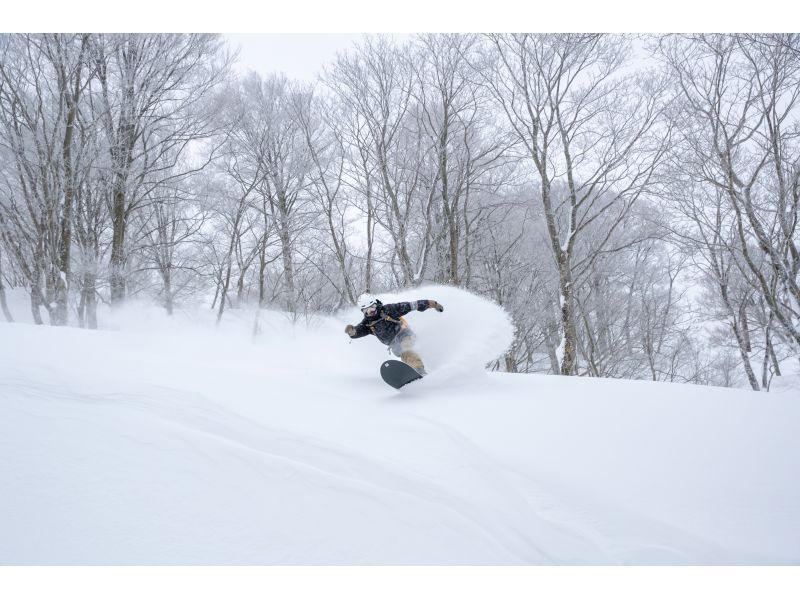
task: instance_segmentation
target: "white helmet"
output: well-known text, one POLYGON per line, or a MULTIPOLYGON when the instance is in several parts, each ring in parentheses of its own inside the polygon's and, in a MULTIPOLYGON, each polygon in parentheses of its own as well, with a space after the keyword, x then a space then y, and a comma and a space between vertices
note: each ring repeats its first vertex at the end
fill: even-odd
POLYGON ((359 296, 357 303, 358 302, 359 309, 363 310, 369 307, 375 306, 376 307, 380 306, 381 304, 380 300, 375 296, 370 293, 364 293, 359 296))

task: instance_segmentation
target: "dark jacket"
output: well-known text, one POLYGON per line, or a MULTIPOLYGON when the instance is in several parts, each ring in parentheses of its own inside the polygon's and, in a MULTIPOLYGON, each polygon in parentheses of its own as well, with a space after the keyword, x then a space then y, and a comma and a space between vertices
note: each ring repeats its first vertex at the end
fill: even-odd
POLYGON ((401 317, 413 310, 424 311, 431 306, 431 300, 419 300, 410 302, 403 302, 382 305, 376 314, 370 318, 365 317, 360 323, 355 326, 355 334, 350 338, 359 338, 373 333, 383 344, 389 345, 395 337, 406 325, 401 317))

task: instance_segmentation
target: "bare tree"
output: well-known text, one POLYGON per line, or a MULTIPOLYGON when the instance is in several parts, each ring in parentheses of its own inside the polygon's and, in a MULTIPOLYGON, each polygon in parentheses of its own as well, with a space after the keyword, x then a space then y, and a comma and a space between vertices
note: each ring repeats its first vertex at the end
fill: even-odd
MULTIPOLYGON (((132 213, 149 200, 148 191, 171 181, 186 177, 187 171, 176 171, 177 160, 184 156, 190 146, 214 134, 213 110, 207 105, 216 86, 225 78, 229 57, 222 54, 222 41, 219 36, 207 34, 125 34, 121 35, 100 35, 93 38, 92 55, 97 72, 98 94, 101 99, 103 129, 107 138, 112 182, 110 202, 113 227, 110 282, 112 304, 119 304, 125 298, 126 276, 126 242, 127 226, 132 213)), ((206 164, 202 162, 191 169, 201 168, 206 164)))
POLYGON ((431 213, 436 185, 437 168, 430 163, 430 148, 426 145, 420 123, 420 108, 413 96, 415 80, 407 50, 398 48, 388 37, 368 38, 350 53, 339 55, 327 72, 326 82, 350 109, 350 114, 356 121, 350 128, 357 131, 356 137, 363 159, 368 201, 374 209, 367 212, 369 231, 372 217, 390 239, 391 253, 387 260, 393 274, 394 283, 404 286, 416 284, 422 279, 428 263, 432 237, 431 213))
POLYGON ((5 287, 3 273, 3 256, 1 251, 0 254, 0 309, 2 309, 4 316, 8 322, 13 322, 14 320, 12 315, 8 307, 7 302, 5 291, 5 287))
MULTIPOLYGON (((247 221, 246 215, 256 188, 263 176, 259 165, 248 160, 246 156, 240 156, 238 152, 239 146, 233 146, 221 162, 225 177, 218 180, 211 190, 217 198, 216 205, 216 213, 223 218, 225 228, 224 237, 228 245, 221 258, 217 289, 219 304, 217 315, 217 322, 221 321, 228 299, 228 295, 231 279, 234 256, 244 234, 253 225, 247 221)), ((263 301, 263 268, 260 280, 260 294, 263 301)))
POLYGON ((81 151, 76 146, 75 132, 79 115, 79 102, 88 82, 84 62, 89 35, 52 34, 3 36, 0 60, 0 122, 3 128, 2 140, 13 165, 13 171, 7 174, 7 199, 0 203, 2 233, 31 286, 32 309, 35 321, 42 322, 37 310, 41 304, 46 307, 52 324, 63 325, 68 322, 68 289, 70 278, 73 213, 81 151))
POLYGON ((326 266, 320 264, 319 271, 335 288, 340 298, 339 305, 344 302, 355 303, 358 293, 351 271, 351 254, 348 241, 348 232, 347 204, 344 200, 343 181, 345 166, 345 152, 342 128, 336 121, 337 114, 333 103, 314 96, 311 89, 294 95, 293 115, 300 127, 305 140, 311 165, 308 188, 321 212, 323 221, 321 225, 329 242, 324 243, 328 253, 332 253, 338 270, 338 281, 328 275, 326 266))
POLYGON ((256 154, 249 156, 258 163, 261 175, 255 190, 264 200, 279 239, 283 266, 282 273, 284 293, 283 300, 284 305, 292 314, 297 311, 297 288, 295 279, 294 242, 313 214, 308 205, 307 187, 312 166, 312 161, 297 112, 305 107, 304 100, 299 97, 307 93, 281 76, 272 76, 264 80, 254 73, 244 83, 243 90, 249 105, 259 112, 259 122, 263 129, 256 154))
POLYGON ((193 270, 195 261, 192 256, 193 244, 199 241, 198 234, 206 220, 206 216, 179 187, 173 193, 163 198, 155 197, 148 207, 139 211, 136 215, 143 219, 142 226, 143 241, 137 243, 138 251, 146 260, 144 269, 157 271, 163 286, 163 304, 168 314, 172 315, 176 299, 190 282, 185 275, 193 270))
POLYGON ((684 167, 695 166, 691 173, 699 183, 711 189, 727 202, 738 242, 729 249, 735 253, 735 261, 769 307, 776 329, 786 341, 793 345, 795 355, 800 355, 800 255, 797 244, 800 151, 797 113, 800 97, 800 56, 797 51, 799 37, 795 34, 754 36, 706 35, 672 36, 662 39, 658 51, 674 75, 683 99, 679 117, 688 123, 682 130, 684 151, 693 158, 684 167))
POLYGON ((440 35, 429 34, 418 37, 417 57, 414 63, 418 84, 414 89, 414 95, 420 107, 421 126, 434 157, 437 170, 433 181, 438 188, 435 214, 436 226, 433 232, 440 270, 434 278, 439 281, 458 285, 469 278, 460 263, 468 253, 468 221, 465 217, 473 211, 469 199, 474 198, 486 173, 503 165, 508 160, 503 158, 509 144, 508 137, 491 125, 484 90, 474 83, 468 57, 477 43, 477 35, 450 34, 440 35))
POLYGON ((600 250, 605 249, 614 231, 623 223, 636 200, 648 189, 666 144, 666 132, 657 130, 661 108, 660 88, 647 78, 621 75, 629 47, 624 39, 616 36, 573 34, 535 35, 487 35, 492 52, 488 64, 482 67, 483 81, 506 116, 522 148, 535 167, 552 255, 559 272, 559 284, 562 344, 560 348, 561 373, 566 375, 574 373, 577 351, 577 333, 574 299, 576 270, 586 270, 600 250), (575 249, 597 218, 614 213, 605 231, 591 231, 598 237, 593 248, 579 264, 574 263, 575 249), (563 183, 563 197, 553 196, 555 182, 563 183))
POLYGON ((335 65, 326 70, 323 81, 331 92, 331 126, 340 143, 344 157, 341 183, 347 192, 345 212, 349 206, 362 215, 363 225, 361 229, 366 247, 365 256, 358 262, 363 265, 363 273, 354 272, 354 276, 360 274, 360 288, 370 292, 374 288, 376 212, 377 165, 372 157, 373 140, 369 122, 369 108, 363 97, 363 88, 353 87, 359 76, 352 78, 350 70, 358 71, 358 64, 353 61, 340 59, 335 65))

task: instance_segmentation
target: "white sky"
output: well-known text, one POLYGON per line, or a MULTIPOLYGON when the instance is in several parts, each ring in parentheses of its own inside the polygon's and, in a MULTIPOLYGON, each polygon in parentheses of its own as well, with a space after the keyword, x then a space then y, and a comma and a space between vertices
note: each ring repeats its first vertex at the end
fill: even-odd
POLYGON ((0 30, 7 32, 90 31, 140 32, 193 31, 220 32, 327 32, 336 36, 353 35, 344 32, 362 32, 573 31, 634 32, 717 31, 796 31, 800 10, 796 1, 784 0, 673 0, 667 2, 643 2, 639 0, 573 0, 555 3, 507 0, 406 0, 402 3, 371 0, 291 0, 287 2, 254 2, 247 0, 137 0, 134 6, 102 0, 38 0, 34 2, 5 2, 0 30))
MULTIPOLYGON (((362 38, 363 34, 357 33, 250 33, 225 34, 233 49, 239 48, 239 59, 237 68, 242 75, 252 70, 264 75, 273 72, 283 72, 290 78, 313 81, 323 65, 333 60, 338 52, 345 50, 362 38)), ((397 39, 407 38, 409 34, 396 34, 397 39)))

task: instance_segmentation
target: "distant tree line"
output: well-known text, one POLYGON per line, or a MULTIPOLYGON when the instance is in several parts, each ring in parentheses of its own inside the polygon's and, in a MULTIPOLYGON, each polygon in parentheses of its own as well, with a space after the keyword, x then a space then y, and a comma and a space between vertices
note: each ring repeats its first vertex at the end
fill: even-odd
POLYGON ((182 304, 205 303, 221 320, 226 310, 251 306, 282 310, 296 318, 349 306, 361 292, 432 283, 455 285, 495 300, 512 314, 517 334, 507 354, 489 367, 510 372, 541 372, 768 388, 783 366, 800 366, 800 263, 798 223, 800 196, 800 36, 794 34, 597 35, 593 34, 424 34, 402 44, 387 36, 367 36, 326 66, 316 83, 296 82, 278 74, 236 75, 233 55, 222 36, 207 34, 5 34, 0 36, 0 306, 6 319, 13 320, 4 289, 24 286, 34 322, 97 328, 99 303, 115 306, 134 296, 156 299, 170 313, 182 304))

